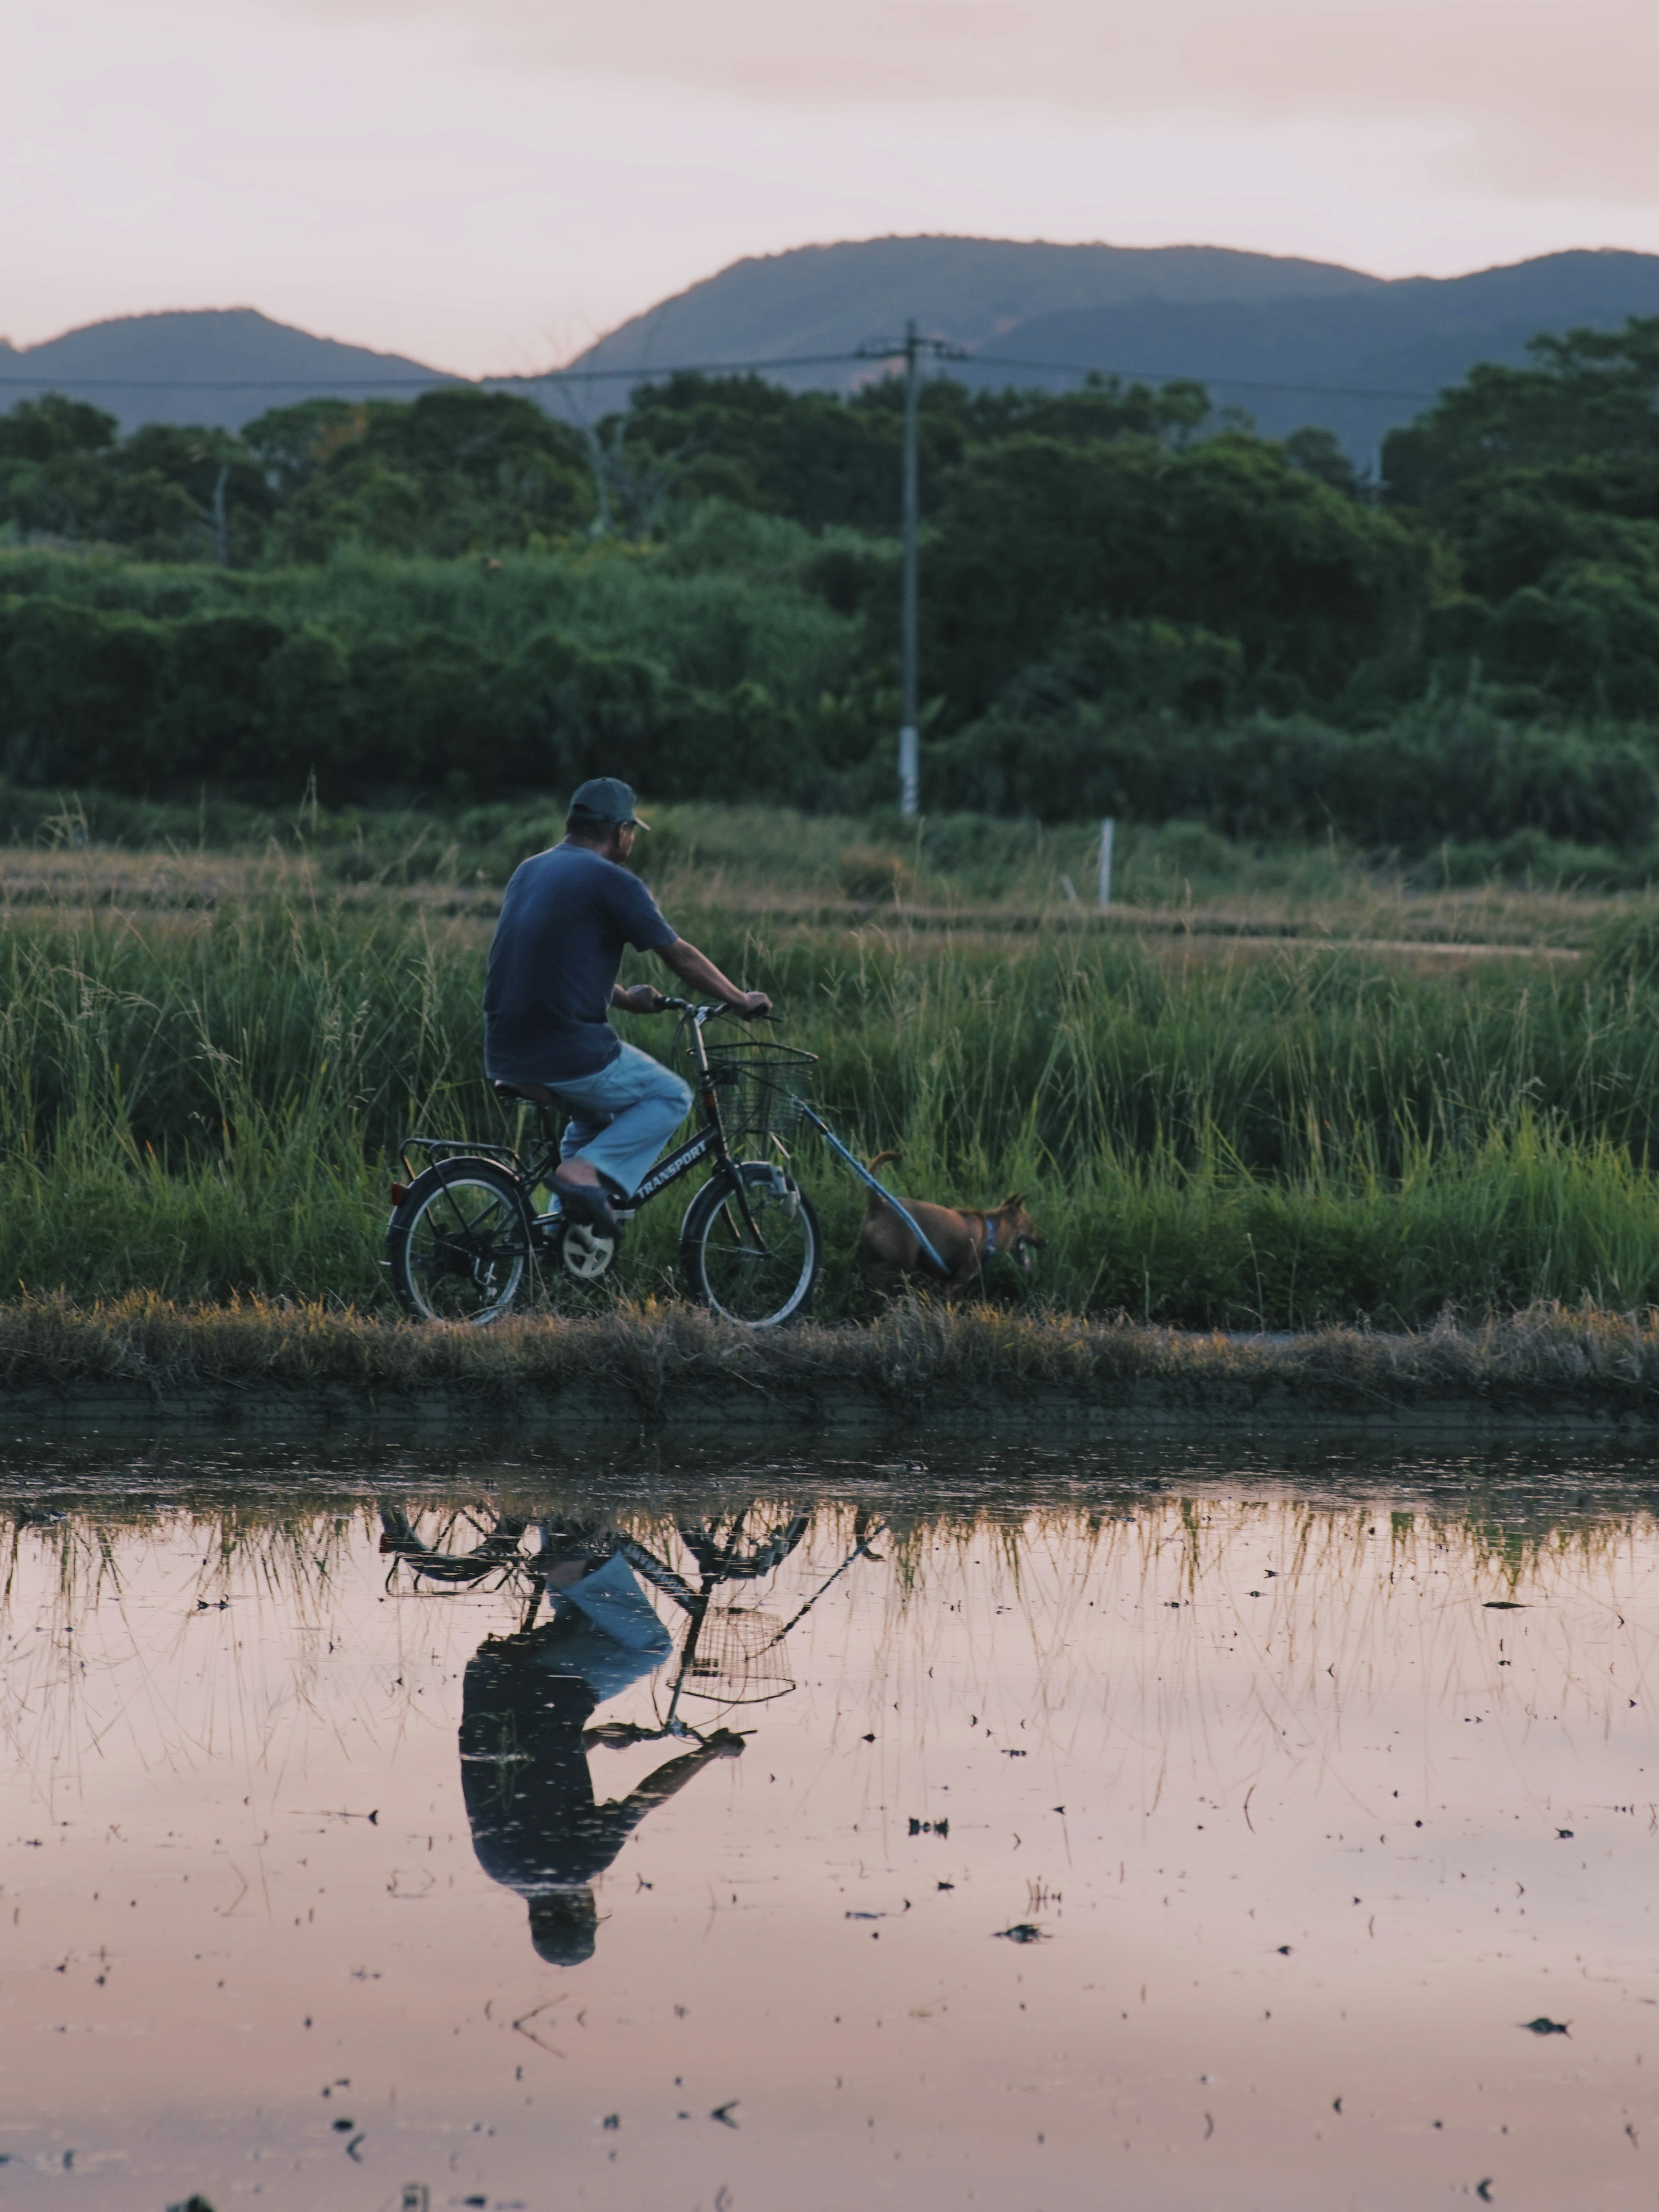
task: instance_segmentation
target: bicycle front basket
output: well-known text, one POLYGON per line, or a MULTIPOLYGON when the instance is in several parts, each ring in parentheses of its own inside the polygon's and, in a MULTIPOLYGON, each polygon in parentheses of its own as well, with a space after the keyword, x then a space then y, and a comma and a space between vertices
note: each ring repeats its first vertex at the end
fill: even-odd
POLYGON ((765 1702, 790 1692, 796 1686, 781 1646, 782 1625, 759 1608, 712 1607, 694 1632, 695 1646, 682 1677, 684 1695, 729 1705, 765 1702))
POLYGON ((721 1121, 728 1142, 739 1138, 763 1139, 771 1135, 786 1136, 799 1126, 800 1116, 796 1100, 805 1094, 817 1055, 771 1042, 721 1042, 706 1045, 710 1079, 715 1088, 721 1121))

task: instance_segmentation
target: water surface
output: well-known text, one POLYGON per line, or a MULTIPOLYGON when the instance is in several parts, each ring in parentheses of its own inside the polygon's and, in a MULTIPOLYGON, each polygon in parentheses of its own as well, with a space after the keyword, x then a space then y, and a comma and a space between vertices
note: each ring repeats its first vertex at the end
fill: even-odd
POLYGON ((1 1497, 15 1528, 0 1635, 6 1751, 0 1991, 0 2197, 21 2205, 339 2208, 1289 2208, 1651 2203, 1659 2191, 1659 1743, 1655 1732, 1658 1477, 1645 1465, 1579 1458, 972 1453, 872 1462, 536 1462, 511 1447, 467 1459, 15 1451, 1 1497))

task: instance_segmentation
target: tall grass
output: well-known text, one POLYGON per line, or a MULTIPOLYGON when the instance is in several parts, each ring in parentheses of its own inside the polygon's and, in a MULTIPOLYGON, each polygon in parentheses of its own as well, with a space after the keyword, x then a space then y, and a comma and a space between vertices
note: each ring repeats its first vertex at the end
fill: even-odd
MULTIPOLYGON (((1008 1293, 1145 1319, 1282 1327, 1367 1315, 1385 1322, 1586 1296, 1623 1307, 1659 1301, 1659 1177, 1652 1171, 1659 1053, 1651 987, 1516 961, 1425 976, 1362 952, 1291 948, 1225 963, 1063 930, 991 940, 968 930, 786 928, 728 907, 678 908, 678 922, 729 969, 773 991, 789 1016, 787 1039, 821 1054, 817 1095, 855 1146, 903 1148, 902 1190, 975 1206, 1022 1188, 1049 1243, 1034 1286, 1010 1279, 1008 1293)), ((204 916, 131 917, 86 907, 17 910, 0 937, 0 1283, 81 1297, 147 1287, 183 1299, 257 1292, 383 1303, 378 1249, 398 1137, 412 1129, 501 1139, 511 1127, 481 1077, 483 923, 426 920, 396 902, 319 890, 300 876, 204 916)), ((820 1312, 858 1310, 852 1258, 863 1193, 820 1155, 800 1162, 824 1213, 833 1258, 820 1312)), ((619 1280, 634 1293, 668 1287, 679 1200, 672 1193, 636 1222, 619 1280)), ((623 1020, 629 1036, 665 1051, 668 1024, 623 1020)))

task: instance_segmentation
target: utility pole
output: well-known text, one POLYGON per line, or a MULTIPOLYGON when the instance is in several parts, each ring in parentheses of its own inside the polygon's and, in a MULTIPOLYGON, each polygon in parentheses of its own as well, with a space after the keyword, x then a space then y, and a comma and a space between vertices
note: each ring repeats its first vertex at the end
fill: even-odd
POLYGON ((875 341, 857 349, 863 358, 903 361, 905 379, 902 471, 902 572, 901 622, 901 718, 898 755, 899 802, 902 816, 913 818, 919 811, 919 471, 918 436, 921 359, 924 354, 936 359, 965 359, 965 351, 939 339, 922 337, 915 319, 910 319, 902 341, 875 341))
POLYGON ((212 496, 211 513, 216 563, 222 568, 229 566, 229 545, 227 498, 230 473, 229 463, 222 463, 218 471, 212 496))
POLYGON ((919 605, 917 542, 919 514, 918 420, 919 403, 918 353, 920 342, 916 322, 910 319, 906 326, 902 511, 902 545, 901 723, 899 736, 900 811, 905 818, 916 816, 919 799, 918 689, 917 668, 919 605))

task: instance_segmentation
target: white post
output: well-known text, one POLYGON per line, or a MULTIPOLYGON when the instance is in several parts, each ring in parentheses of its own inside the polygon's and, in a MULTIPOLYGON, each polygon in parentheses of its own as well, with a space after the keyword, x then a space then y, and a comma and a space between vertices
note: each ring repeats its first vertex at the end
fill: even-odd
POLYGON ((1104 817, 1102 822, 1099 852, 1097 904, 1100 911, 1105 911, 1109 907, 1110 896, 1115 823, 1114 817, 1104 817))
POLYGON ((907 724, 900 730, 899 762, 899 775, 901 792, 901 813, 907 817, 915 817, 918 812, 919 790, 918 733, 915 726, 907 724))

